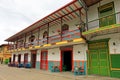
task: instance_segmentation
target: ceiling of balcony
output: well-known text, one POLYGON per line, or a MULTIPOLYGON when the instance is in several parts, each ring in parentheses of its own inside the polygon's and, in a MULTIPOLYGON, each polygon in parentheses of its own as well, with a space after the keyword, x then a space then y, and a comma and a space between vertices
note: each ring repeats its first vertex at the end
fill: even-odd
POLYGON ((101 1, 102 0, 83 0, 87 5, 88 7, 92 5, 101 1))

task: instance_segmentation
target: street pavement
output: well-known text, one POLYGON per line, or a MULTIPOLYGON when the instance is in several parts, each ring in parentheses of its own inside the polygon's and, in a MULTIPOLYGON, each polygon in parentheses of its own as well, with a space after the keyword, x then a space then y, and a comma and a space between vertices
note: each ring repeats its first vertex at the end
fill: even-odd
POLYGON ((0 80, 120 80, 119 78, 113 78, 100 76, 92 75, 86 76, 80 75, 82 76, 76 76, 71 72, 59 72, 57 73, 48 71, 33 69, 18 68, 14 67, 9 67, 6 65, 1 65, 0 63, 0 80))

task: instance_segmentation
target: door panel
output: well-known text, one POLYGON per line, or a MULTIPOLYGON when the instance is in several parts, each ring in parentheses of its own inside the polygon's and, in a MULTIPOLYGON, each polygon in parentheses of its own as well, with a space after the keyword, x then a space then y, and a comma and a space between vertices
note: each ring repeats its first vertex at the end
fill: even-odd
POLYGON ((36 54, 32 54, 31 58, 32 56, 31 60, 32 59, 31 61, 32 65, 32 68, 35 68, 36 62, 36 54))
POLYGON ((47 51, 43 51, 45 52, 41 52, 41 69, 46 70, 47 70, 48 61, 47 58, 47 51))
POLYGON ((108 53, 107 49, 99 49, 99 56, 100 68, 100 73, 101 75, 105 75, 105 76, 109 74, 108 70, 109 70, 108 58, 108 54, 106 53, 108 53))
POLYGON ((98 74, 99 72, 98 57, 97 50, 90 50, 90 54, 91 62, 91 69, 93 74, 98 74))
POLYGON ((107 42, 97 42, 95 43, 91 43, 89 46, 89 50, 90 54, 89 57, 90 55, 89 60, 90 67, 89 65, 90 69, 90 73, 92 74, 96 74, 99 75, 108 76, 109 74, 109 64, 108 60, 110 60, 108 58, 109 54, 108 56, 108 51, 107 42), (96 46, 98 47, 95 47, 96 46))

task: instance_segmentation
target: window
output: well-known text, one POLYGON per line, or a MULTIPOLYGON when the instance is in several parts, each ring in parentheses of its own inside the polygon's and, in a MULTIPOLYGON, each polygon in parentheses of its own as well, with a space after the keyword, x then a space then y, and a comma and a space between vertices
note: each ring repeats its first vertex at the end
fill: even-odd
POLYGON ((43 34, 43 38, 47 38, 48 36, 48 32, 46 30, 43 34))
POLYGON ((110 3, 109 3, 99 7, 98 9, 99 13, 100 21, 99 20, 100 27, 103 27, 108 25, 115 24, 116 21, 115 20, 114 7, 114 3, 112 2, 110 3), (106 16, 108 17, 105 17, 106 16))
POLYGON ((35 38, 34 34, 33 36, 32 34, 30 38, 29 36, 29 42, 33 42, 35 38))
POLYGON ((69 30, 69 25, 67 24, 63 24, 62 27, 62 32, 69 30))

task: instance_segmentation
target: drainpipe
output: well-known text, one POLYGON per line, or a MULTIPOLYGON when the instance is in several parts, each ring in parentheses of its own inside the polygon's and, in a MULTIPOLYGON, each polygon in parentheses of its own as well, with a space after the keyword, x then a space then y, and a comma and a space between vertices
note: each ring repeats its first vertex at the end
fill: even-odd
POLYGON ((63 25, 62 16, 61 18, 61 28, 60 32, 61 42, 62 40, 62 23, 63 25))
POLYGON ((40 29, 39 27, 38 34, 38 40, 37 45, 39 45, 39 41, 40 33, 40 29))
MULTIPOLYGON (((88 15, 87 10, 88 12, 88 7, 87 6, 83 0, 78 0, 82 7, 84 8, 86 16, 86 29, 88 32, 88 15)), ((88 74, 88 70, 86 65, 86 78, 88 74)), ((87 42, 87 40, 84 36, 80 36, 83 37, 87 42)), ((87 66, 87 63, 86 64, 87 66)))
POLYGON ((24 49, 26 46, 26 33, 25 35, 25 39, 24 44, 24 49))
MULTIPOLYGON (((81 27, 83 26, 79 27, 80 34, 80 37, 84 38, 83 39, 87 41, 87 39, 82 35, 83 29, 83 27, 81 27)), ((79 15, 80 23, 81 21, 82 23, 79 24, 79 26, 82 25, 83 25, 83 22, 82 20, 81 17, 81 10, 79 10, 79 15)))
POLYGON ((84 9, 85 10, 86 18, 86 30, 88 30, 88 13, 87 15, 88 8, 84 1, 83 0, 79 0, 79 2, 84 9))
POLYGON ((49 24, 48 22, 48 26, 47 33, 48 31, 47 36, 47 45, 49 42, 49 24))

